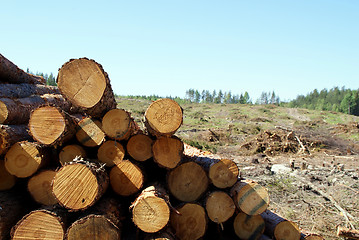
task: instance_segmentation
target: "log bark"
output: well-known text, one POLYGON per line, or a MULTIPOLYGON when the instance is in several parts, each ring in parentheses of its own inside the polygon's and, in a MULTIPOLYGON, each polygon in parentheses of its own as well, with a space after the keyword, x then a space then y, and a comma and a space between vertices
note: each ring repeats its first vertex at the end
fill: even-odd
POLYGON ((265 230, 266 234, 275 238, 275 239, 292 240, 299 240, 301 237, 301 233, 296 223, 293 222, 285 219, 281 217, 269 210, 267 210, 261 214, 265 222, 265 230))
POLYGON ((52 186, 54 195, 60 205, 66 208, 74 211, 83 210, 95 204, 107 189, 109 181, 108 175, 106 173, 104 168, 98 163, 89 161, 82 159, 75 159, 74 161, 67 164, 58 170, 53 180, 52 186))
POLYGON ((174 212, 171 213, 171 218, 170 222, 175 232, 176 237, 177 237, 181 240, 195 240, 200 238, 204 236, 206 232, 208 223, 207 217, 206 213, 204 209, 201 205, 194 203, 187 203, 182 206, 176 208, 178 213, 174 212))
POLYGON ((131 206, 132 210, 132 219, 135 225, 143 231, 148 233, 152 233, 157 232, 164 228, 168 224, 170 217, 169 197, 166 192, 165 189, 157 185, 152 185, 143 190, 131 206))
POLYGON ((25 98, 29 97, 33 95, 56 94, 61 94, 56 86, 50 86, 39 84, 31 84, 27 83, 15 84, 9 84, 4 83, 0 84, 0 98, 25 98))
POLYGON ((128 160, 123 160, 115 165, 110 172, 110 183, 112 188, 114 192, 121 196, 130 196, 138 192, 143 187, 144 181, 144 174, 141 168, 135 164, 128 160))
POLYGON ((100 121, 92 118, 91 117, 87 117, 78 122, 76 136, 77 140, 84 146, 89 147, 96 147, 101 145, 105 140, 105 134, 102 129, 102 125, 100 121))
POLYGON ((145 125, 148 131, 151 135, 158 136, 166 136, 168 137, 173 135, 178 129, 182 125, 183 119, 183 111, 179 104, 173 100, 164 98, 165 99, 160 99, 152 103, 147 109, 145 113, 145 125))
POLYGON ((76 112, 76 108, 72 107, 71 103, 65 100, 62 95, 44 94, 45 95, 38 96, 38 95, 25 98, 16 99, 4 98, 0 98, 0 123, 5 124, 21 124, 28 123, 30 116, 31 112, 37 108, 44 105, 56 106, 65 111, 69 113, 76 112))
POLYGON ((15 184, 17 179, 14 175, 10 174, 5 167, 5 161, 1 159, 0 160, 0 191, 8 190, 12 188, 15 184))
POLYGON ((6 153, 9 148, 14 144, 18 142, 26 140, 30 140, 32 139, 29 133, 28 132, 28 126, 26 125, 4 125, 0 124, 0 156, 6 153))
POLYGON ((248 215, 257 215, 263 213, 267 208, 269 204, 269 195, 267 189, 259 184, 253 181, 249 180, 239 180, 231 189, 231 195, 238 209, 239 209, 248 215))
POLYGON ((128 140, 128 139, 138 128, 137 124, 133 120, 128 112, 122 109, 113 109, 109 111, 103 116, 102 123, 102 128, 105 133, 109 138, 114 139, 118 141, 124 140, 128 140))
POLYGON ((337 229, 337 236, 340 237, 344 237, 350 239, 359 239, 359 231, 354 229, 350 229, 339 226, 337 229))
POLYGON ((149 159, 153 156, 152 149, 152 145, 154 141, 147 135, 143 134, 144 133, 141 133, 131 136, 127 143, 126 148, 128 153, 134 160, 139 161, 145 161, 149 159))
POLYGON ((233 222, 233 227, 236 235, 241 239, 251 239, 256 240, 261 238, 264 232, 265 228, 265 224, 263 218, 259 215, 255 215, 251 216, 246 214, 242 212, 238 213, 233 222))
POLYGON ((80 107, 82 111, 93 117, 98 118, 102 117, 108 111, 116 108, 116 103, 108 75, 103 69, 101 65, 92 60, 85 58, 78 59, 72 59, 64 64, 59 70, 57 81, 58 87, 62 94, 72 103, 76 106, 80 107))
POLYGON ((160 137, 155 140, 152 147, 153 158, 156 163, 161 167, 167 168, 168 169, 172 169, 176 167, 180 162, 182 158, 184 147, 183 142, 177 137, 174 136, 170 137, 160 137))
POLYGON ((85 150, 82 146, 75 144, 70 144, 72 145, 67 145, 62 148, 59 154, 59 161, 62 166, 69 162, 73 161, 76 157, 82 158, 86 158, 87 156, 87 154, 85 150))
POLYGON ((70 115, 60 109, 56 107, 50 106, 42 106, 33 111, 30 116, 29 125, 29 130, 34 140, 44 145, 48 146, 52 146, 56 147, 61 145, 72 138, 75 133, 76 121, 73 116, 70 115))
POLYGON ((209 193, 205 201, 205 208, 208 216, 210 220, 216 223, 220 224, 225 222, 230 218, 232 217, 234 213, 236 208, 234 203, 232 199, 226 192, 220 191, 215 191, 210 193, 209 193))
POLYGON ((46 84, 46 82, 44 78, 40 76, 37 76, 27 73, 21 69, 9 60, 2 55, 0 53, 0 78, 1 82, 6 83, 20 83, 41 84, 46 84))
POLYGON ((51 184, 55 176, 56 172, 57 171, 51 170, 43 170, 38 173, 30 178, 27 185, 28 190, 33 199, 38 203, 47 206, 54 205, 58 202, 52 193, 52 189, 51 184))
POLYGON ((170 171, 167 178, 167 182, 168 188, 172 195, 179 200, 185 202, 190 202, 198 200, 205 192, 208 187, 209 181, 206 173, 202 167, 196 163, 192 162, 185 162, 170 171))
POLYGON ((38 144, 34 142, 24 141, 14 143, 8 151, 5 156, 5 166, 8 172, 13 175, 19 178, 24 178, 32 176, 35 173, 42 167, 46 165, 49 161, 49 156, 46 150, 38 144))
POLYGON ((65 227, 61 216, 60 216, 54 212, 44 209, 36 210, 31 212, 23 217, 12 229, 11 234, 13 240, 27 239, 48 240, 60 240, 64 239, 65 233, 65 227))
POLYGON ((118 165, 124 159, 125 155, 125 150, 122 144, 118 142, 109 140, 103 143, 102 143, 98 150, 97 156, 99 161, 103 163, 108 167, 113 167, 114 165, 118 165))

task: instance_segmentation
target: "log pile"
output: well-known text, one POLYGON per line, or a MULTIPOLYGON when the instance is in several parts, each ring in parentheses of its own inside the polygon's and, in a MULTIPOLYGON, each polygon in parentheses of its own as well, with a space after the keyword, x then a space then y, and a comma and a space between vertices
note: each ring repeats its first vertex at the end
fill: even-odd
POLYGON ((145 125, 142 130, 126 110, 118 108, 111 87, 109 77, 100 64, 86 58, 72 59, 60 68, 57 81, 59 89, 49 88, 35 76, 28 76, 0 54, 0 87, 18 89, 18 94, 4 94, 0 100, 0 207, 0 239, 172 239, 266 239, 264 232, 277 239, 300 239, 301 233, 295 223, 282 218, 267 210, 269 199, 267 190, 256 182, 240 179, 238 167, 234 162, 184 144, 175 134, 183 121, 183 109, 172 99, 160 99, 150 105, 144 115, 145 125), (21 95, 24 84, 31 85, 36 91, 21 95), (54 90, 51 96, 40 89, 54 90))

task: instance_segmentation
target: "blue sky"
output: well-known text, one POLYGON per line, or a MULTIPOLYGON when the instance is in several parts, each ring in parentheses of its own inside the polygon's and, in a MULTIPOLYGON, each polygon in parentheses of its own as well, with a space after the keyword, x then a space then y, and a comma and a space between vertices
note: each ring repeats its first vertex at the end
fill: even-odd
POLYGON ((88 57, 102 64, 105 70, 109 74, 114 92, 121 95, 142 95, 179 96, 183 98, 187 89, 232 91, 233 95, 248 92, 254 102, 262 91, 275 91, 282 101, 292 99, 301 94, 306 94, 315 89, 331 88, 335 86, 359 89, 359 0, 311 0, 283 1, 279 0, 227 1, 155 1, 67 1, 24 1, 14 0, 1 2, 0 53, 23 69, 29 68, 32 72, 57 73, 62 64, 73 58, 88 57))

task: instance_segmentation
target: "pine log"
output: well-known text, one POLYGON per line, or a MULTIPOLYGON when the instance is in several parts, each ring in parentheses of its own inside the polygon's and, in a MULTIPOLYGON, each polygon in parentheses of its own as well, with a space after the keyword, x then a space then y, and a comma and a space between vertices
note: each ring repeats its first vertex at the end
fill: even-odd
POLYGON ((138 127, 128 112, 122 109, 113 109, 109 111, 103 116, 102 123, 102 128, 105 133, 109 138, 117 140, 117 141, 126 140, 131 136, 131 134, 135 132, 138 127))
POLYGON ((204 209, 201 205, 194 203, 187 203, 182 206, 176 208, 177 212, 172 212, 170 221, 173 228, 175 232, 176 237, 181 240, 195 240, 200 238, 204 236, 206 232, 208 222, 206 213, 204 209))
POLYGON ((107 74, 103 69, 101 65, 92 60, 85 58, 78 59, 72 59, 64 64, 59 70, 57 81, 58 87, 62 94, 73 104, 81 108, 86 113, 95 118, 100 118, 108 111, 116 108, 116 101, 111 87, 109 78, 107 74))
POLYGON ((53 205, 57 203, 56 199, 52 193, 52 189, 51 184, 55 176, 56 172, 57 171, 51 170, 43 170, 38 173, 30 178, 27 185, 28 190, 34 200, 38 203, 42 205, 48 206, 53 205))
POLYGON ((269 210, 267 210, 261 214, 265 222, 265 230, 266 234, 275 238, 275 239, 292 240, 299 240, 301 237, 301 233, 296 223, 293 222, 288 220, 281 217, 269 210))
POLYGON ((207 212, 209 219, 214 222, 220 224, 225 222, 230 218, 232 217, 234 213, 236 208, 234 203, 232 199, 226 192, 220 191, 215 191, 210 193, 209 193, 205 201, 205 208, 207 212))
POLYGON ((246 214, 242 212, 240 212, 235 218, 233 223, 233 227, 236 235, 241 239, 248 239, 255 240, 260 239, 264 232, 265 228, 265 224, 263 218, 259 215, 253 215, 251 216, 246 214))
POLYGON ((25 239, 28 240, 60 240, 64 239, 65 233, 65 227, 61 216, 60 216, 54 212, 43 209, 37 210, 31 212, 23 217, 13 228, 11 232, 12 239, 15 240, 25 239))
POLYGON ((103 132, 101 122, 98 120, 94 119, 90 117, 87 117, 78 122, 78 129, 76 133, 76 137, 79 142, 84 146, 89 147, 96 147, 101 145, 105 139, 105 133, 103 132))
POLYGON ((239 171, 238 167, 235 162, 229 159, 221 159, 220 156, 198 149, 187 144, 184 144, 184 153, 185 157, 201 165, 205 169, 208 174, 208 176, 213 185, 219 188, 225 188, 232 187, 237 181, 239 175, 239 171))
MULTIPOLYGON (((324 239, 321 235, 315 234, 310 234, 308 235, 303 239, 308 240, 324 240, 324 239)), ((359 230, 358 232, 357 239, 359 239, 359 230)), ((343 235, 341 236, 337 235, 340 237, 346 237, 344 236, 343 235)), ((347 237, 349 236, 345 236, 347 237)))
POLYGON ((10 147, 17 142, 28 140, 32 139, 28 132, 28 126, 26 125, 4 125, 0 124, 0 155, 1 155, 5 154, 10 147))
POLYGON ((173 135, 178 129, 182 125, 183 119, 183 111, 179 104, 173 100, 165 98, 164 99, 160 99, 152 103, 147 109, 145 113, 145 125, 148 131, 151 135, 158 136, 166 136, 168 137, 173 135))
POLYGON ((145 240, 177 240, 177 239, 175 235, 172 230, 168 227, 167 227, 159 232, 155 233, 145 233, 145 236, 142 238, 145 240))
POLYGON ((16 84, 9 84, 3 83, 1 84, 0 85, 0 98, 9 98, 13 99, 18 98, 25 98, 29 97, 33 95, 56 94, 61 94, 56 86, 50 86, 39 84, 30 84, 26 83, 16 84))
POLYGON ((103 215, 97 215, 91 214, 76 221, 69 227, 66 233, 66 239, 69 240, 95 239, 121 239, 121 232, 119 228, 111 221, 103 215))
POLYGON ((71 114, 71 116, 57 107, 49 106, 43 106, 36 109, 31 113, 29 123, 29 130, 34 140, 44 145, 51 146, 60 146, 64 143, 72 138, 75 133, 76 121, 71 114))
POLYGON ((205 192, 208 187, 209 181, 206 173, 202 167, 196 163, 192 162, 185 162, 170 171, 167 178, 167 182, 168 188, 172 195, 179 200, 185 202, 190 202, 198 200, 205 192))
POLYGON ((81 146, 76 144, 70 144, 72 145, 68 145, 62 148, 59 154, 59 161, 62 166, 69 162, 73 161, 76 157, 82 158, 86 158, 87 156, 85 149, 81 146))
POLYGON ((138 192, 143 187, 144 181, 144 174, 141 168, 135 164, 128 160, 123 160, 115 165, 110 172, 110 183, 112 188, 114 192, 121 196, 130 196, 138 192))
POLYGON ((17 179, 14 175, 10 174, 5 167, 5 161, 1 159, 0 160, 0 191, 8 190, 12 188, 15 184, 17 179))
POLYGON ((0 240, 6 240, 10 239, 10 231, 13 226, 18 222, 25 213, 27 210, 25 207, 24 200, 22 197, 22 195, 15 191, 11 190, 9 191, 4 191, 0 192, 0 240))
POLYGON ((76 159, 72 162, 68 163, 57 171, 52 184, 54 195, 60 205, 66 208, 74 211, 83 210, 93 205, 104 193, 107 190, 109 179, 103 167, 98 163, 89 161, 82 159, 76 159))
POLYGON ((23 141, 13 144, 12 147, 8 151, 5 156, 5 166, 8 172, 13 175, 19 178, 25 178, 33 175, 39 169, 48 163, 49 163, 49 156, 44 148, 35 142, 23 141))
POLYGON ((183 142, 177 137, 173 136, 171 137, 160 137, 155 140, 153 146, 152 145, 153 158, 156 163, 161 167, 167 168, 168 169, 172 169, 176 167, 178 165, 182 158, 184 147, 183 142))
POLYGON ((266 210, 269 204, 269 195, 267 189, 259 184, 253 181, 249 180, 240 180, 231 188, 231 195, 238 209, 239 209, 248 215, 256 215, 260 214, 266 210))
POLYGON ((135 225, 144 232, 151 233, 157 232, 164 228, 169 222, 170 216, 169 198, 164 188, 156 185, 148 187, 142 191, 140 195, 136 199, 132 205, 132 219, 135 225))
POLYGON ((145 161, 149 159, 153 156, 152 151, 152 147, 153 141, 149 136, 142 133, 140 133, 135 135, 131 136, 127 143, 126 149, 128 153, 134 160, 139 161, 145 161))
POLYGON ((340 226, 338 226, 337 231, 337 235, 338 237, 342 237, 350 239, 359 239, 359 230, 345 228, 340 226))
POLYGON ((112 167, 115 165, 119 164, 124 158, 125 154, 125 150, 121 143, 114 141, 109 140, 103 143, 102 143, 98 150, 97 156, 99 161, 106 164, 107 167, 112 167))
POLYGON ((72 112, 76 112, 76 108, 73 108, 71 104, 63 98, 63 96, 59 94, 55 95, 56 94, 43 94, 45 95, 38 96, 38 95, 25 98, 16 99, 4 98, 0 98, 0 123, 5 124, 23 124, 28 122, 32 111, 41 106, 46 105, 56 106, 65 111, 70 113, 72 112))
POLYGON ((20 83, 41 84, 46 84, 46 82, 44 78, 40 76, 37 76, 27 73, 21 69, 9 60, 2 55, 0 53, 0 78, 1 82, 6 83, 20 83))

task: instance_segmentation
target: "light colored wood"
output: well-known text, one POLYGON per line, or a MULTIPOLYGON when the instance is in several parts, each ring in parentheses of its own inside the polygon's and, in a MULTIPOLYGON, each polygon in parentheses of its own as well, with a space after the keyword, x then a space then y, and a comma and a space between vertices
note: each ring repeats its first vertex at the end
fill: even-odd
POLYGON ((183 111, 179 104, 173 100, 166 98, 160 99, 152 103, 147 109, 145 113, 145 124, 150 134, 158 136, 170 136, 174 134, 182 124, 183 118, 183 111))
POLYGON ((135 164, 128 160, 123 160, 115 165, 110 172, 110 183, 112 188, 114 192, 122 196, 129 196, 134 194, 138 192, 142 187, 144 183, 144 175, 141 169, 135 164))
POLYGON ((56 172, 57 171, 51 170, 43 170, 30 178, 27 185, 29 191, 32 197, 36 202, 46 206, 53 205, 57 203, 56 199, 52 193, 52 189, 51 184, 55 176, 56 172))
POLYGON ((102 215, 97 215, 91 214, 76 221, 69 227, 66 234, 67 240, 98 239, 107 239, 112 240, 121 239, 121 232, 117 226, 113 223, 109 219, 102 215))
POLYGON ((149 159, 153 156, 152 152, 152 148, 153 140, 147 135, 141 133, 131 136, 127 143, 127 144, 126 148, 128 153, 134 160, 139 161, 145 161, 149 159))
POLYGON ((65 230, 62 221, 62 219, 53 213, 49 211, 45 210, 36 210, 31 212, 25 216, 17 223, 12 231, 12 240, 22 240, 24 239, 29 240, 60 240, 64 239, 65 234, 65 230))
POLYGON ((102 120, 102 128, 106 135, 112 139, 116 139, 118 141, 123 140, 127 140, 130 136, 134 130, 134 123, 132 119, 131 118, 129 113, 122 109, 112 109, 105 114, 102 120))
POLYGON ((269 195, 267 189, 259 184, 253 181, 249 180, 240 180, 231 188, 231 195, 238 209, 239 209, 248 215, 256 215, 260 214, 266 210, 269 204, 269 195))
POLYGON ((260 239, 264 232, 265 228, 265 224, 263 218, 259 215, 248 215, 242 212, 241 212, 239 213, 238 213, 234 220, 233 225, 234 230, 236 235, 241 239, 251 239, 255 240, 260 239))
POLYGON ((3 83, 1 84, 0 85, 0 98, 13 98, 11 99, 20 98, 25 98, 29 97, 33 95, 54 94, 61 94, 56 86, 48 86, 40 84, 30 84, 26 83, 16 84, 9 84, 3 83))
MULTIPOLYGON (((342 237, 350 239, 359 239, 359 230, 351 229, 339 226, 338 225, 337 231, 337 235, 338 237, 342 237)), ((322 237, 321 239, 323 239, 322 237)))
POLYGON ((149 233, 153 233, 159 231, 165 227, 169 221, 170 217, 170 209, 168 203, 169 199, 164 189, 158 186, 149 186, 141 192, 141 193, 132 205, 132 219, 135 225, 143 231, 149 233))
POLYGON ((53 193, 59 203, 64 207, 75 211, 79 210, 83 210, 93 205, 105 192, 108 186, 109 179, 103 167, 99 163, 91 162, 81 159, 69 163, 59 169, 56 174, 52 184, 53 186, 53 193))
POLYGON ((5 155, 5 166, 8 172, 13 175, 19 178, 25 178, 31 176, 41 167, 45 165, 47 160, 48 160, 46 155, 42 153, 40 146, 34 142, 23 141, 14 144, 5 155))
POLYGON ((184 147, 183 142, 178 138, 173 136, 171 137, 160 137, 155 140, 153 146, 152 145, 153 158, 156 163, 161 167, 172 169, 176 167, 178 165, 182 158, 184 147))
POLYGON ((234 203, 232 199, 226 192, 220 191, 214 191, 208 195, 205 202, 205 206, 209 219, 214 222, 220 224, 218 223, 223 223, 227 221, 234 213, 236 208, 234 203))
MULTIPOLYGON (((320 236, 322 235, 314 234, 310 234, 303 239, 308 240, 324 240, 324 237, 320 236)), ((358 234, 358 238, 359 240, 359 236, 358 234)))
POLYGON ((108 110, 116 108, 116 103, 107 73, 103 70, 102 66, 94 61, 86 58, 82 58, 78 59, 72 59, 64 64, 59 70, 57 80, 58 87, 62 94, 72 103, 76 106, 80 107, 88 114, 93 117, 98 118, 102 117, 108 110))
POLYGON ((196 163, 192 162, 187 162, 181 164, 175 168, 170 171, 168 175, 167 182, 168 188, 172 195, 178 199, 178 200, 186 202, 190 202, 198 200, 204 193, 207 189, 209 182, 208 178, 206 173, 201 166, 196 163))
POLYGON ((289 220, 283 218, 273 212, 269 210, 267 210, 261 214, 265 222, 265 231, 267 235, 272 236, 276 239, 291 240, 299 240, 301 237, 301 233, 297 224, 289 220))
POLYGON ((208 222, 205 210, 201 205, 194 203, 187 203, 182 206, 177 208, 178 213, 173 211, 171 214, 171 225, 175 231, 176 236, 181 240, 194 240, 199 239, 205 235, 207 228, 207 222, 208 222))
POLYGON ((5 163, 4 160, 0 159, 0 191, 8 190, 12 188, 15 184, 17 179, 14 175, 12 175, 7 171, 5 167, 5 163))
POLYGON ((99 146, 104 142, 105 138, 105 134, 102 129, 102 125, 100 121, 89 117, 87 117, 78 122, 78 129, 76 133, 76 137, 79 142, 84 146, 89 147, 95 147, 99 146))
POLYGON ((32 139, 28 132, 28 126, 26 125, 4 125, 0 124, 0 156, 5 154, 12 145, 18 142, 26 140, 30 140, 32 139))
POLYGON ((97 156, 99 161, 106 164, 107 167, 112 167, 115 165, 119 164, 124 158, 125 154, 125 150, 123 146, 118 142, 109 140, 103 143, 102 143, 98 150, 97 156))
POLYGON ((70 144, 72 145, 67 145, 62 148, 59 154, 59 161, 61 165, 65 165, 64 164, 72 161, 77 157, 82 158, 86 158, 87 155, 86 152, 82 146, 75 144, 70 144))

